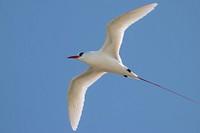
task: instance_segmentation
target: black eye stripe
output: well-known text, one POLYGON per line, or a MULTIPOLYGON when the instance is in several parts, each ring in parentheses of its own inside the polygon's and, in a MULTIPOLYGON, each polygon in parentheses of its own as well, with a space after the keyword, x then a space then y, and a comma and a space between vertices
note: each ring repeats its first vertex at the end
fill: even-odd
POLYGON ((84 53, 84 52, 82 52, 78 54, 80 55, 78 56, 82 56, 84 53))

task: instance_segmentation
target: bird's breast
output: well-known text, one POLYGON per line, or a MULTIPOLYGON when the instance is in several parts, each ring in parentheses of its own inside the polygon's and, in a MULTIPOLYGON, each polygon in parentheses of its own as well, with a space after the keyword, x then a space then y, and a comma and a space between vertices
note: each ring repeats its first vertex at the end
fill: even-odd
POLYGON ((119 73, 124 70, 124 68, 123 64, 114 58, 109 56, 110 55, 99 53, 101 54, 96 54, 90 57, 90 58, 87 62, 88 65, 93 68, 97 70, 102 71, 114 73, 119 73))

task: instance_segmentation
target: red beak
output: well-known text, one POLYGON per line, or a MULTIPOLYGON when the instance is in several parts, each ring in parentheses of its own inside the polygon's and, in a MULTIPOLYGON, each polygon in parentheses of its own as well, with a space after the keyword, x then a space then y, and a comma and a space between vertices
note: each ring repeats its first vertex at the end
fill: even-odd
POLYGON ((79 55, 74 55, 76 56, 70 56, 67 58, 76 59, 80 57, 79 55))

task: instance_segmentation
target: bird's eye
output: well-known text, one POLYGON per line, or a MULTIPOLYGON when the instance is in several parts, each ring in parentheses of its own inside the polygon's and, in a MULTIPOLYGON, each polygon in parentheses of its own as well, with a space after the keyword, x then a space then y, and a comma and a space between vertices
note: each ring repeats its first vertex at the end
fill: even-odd
POLYGON ((84 52, 82 52, 78 54, 80 55, 78 56, 82 56, 84 53, 84 52))

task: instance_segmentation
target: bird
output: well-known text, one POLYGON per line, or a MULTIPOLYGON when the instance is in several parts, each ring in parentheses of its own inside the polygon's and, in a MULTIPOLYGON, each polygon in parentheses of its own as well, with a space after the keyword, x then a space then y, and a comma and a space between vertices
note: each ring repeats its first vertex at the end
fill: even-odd
POLYGON ((76 59, 87 64, 90 67, 86 71, 79 75, 73 78, 70 83, 68 90, 68 113, 71 126, 72 130, 76 131, 81 117, 85 99, 85 95, 88 88, 96 81, 106 73, 110 73, 122 75, 125 77, 143 81, 154 85, 158 87, 173 93, 184 98, 193 102, 197 102, 185 96, 167 88, 155 83, 140 77, 136 74, 131 71, 128 67, 123 64, 120 55, 119 56, 120 47, 122 43, 125 30, 134 23, 152 11, 159 4, 155 3, 151 3, 153 4, 146 5, 126 13, 122 15, 117 17, 109 22, 106 26, 106 37, 105 41, 103 45, 100 49, 96 51, 82 52, 77 55, 67 57, 70 59, 76 59))

